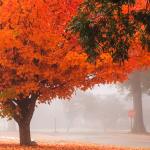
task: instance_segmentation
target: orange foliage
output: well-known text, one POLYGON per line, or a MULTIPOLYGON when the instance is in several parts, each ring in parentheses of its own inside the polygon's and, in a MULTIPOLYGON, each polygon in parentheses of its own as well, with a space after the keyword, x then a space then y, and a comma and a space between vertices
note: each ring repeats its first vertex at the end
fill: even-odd
POLYGON ((128 13, 128 10, 129 8, 129 11, 134 11, 132 10, 137 11, 145 9, 147 9, 147 10, 150 9, 150 5, 148 5, 146 4, 146 0, 136 0, 136 4, 133 6, 131 6, 128 8, 128 5, 124 5, 123 8, 125 13, 128 13), (146 7, 147 7, 148 8, 146 8, 146 7))
POLYGON ((48 145, 44 145, 29 147, 23 147, 13 144, 0 144, 0 149, 3 150, 147 150, 149 149, 135 148, 125 148, 121 147, 107 146, 109 147, 103 146, 90 145, 84 144, 56 144, 48 145))
POLYGON ((52 98, 57 96, 64 97, 72 92, 73 87, 70 89, 65 86, 66 82, 66 78, 63 74, 67 71, 61 68, 62 64, 62 60, 70 50, 62 34, 64 31, 66 24, 74 13, 78 3, 81 1, 79 0, 75 0, 71 2, 67 0, 20 0, 5 0, 0 7, 0 51, 0 89, 2 92, 7 88, 11 88, 15 89, 16 96, 22 93, 26 96, 33 92, 40 92, 41 98, 52 98), (64 90, 60 91, 62 90, 64 86, 64 90))
MULTIPOLYGON (((132 43, 129 51, 130 59, 121 66, 117 63, 113 63, 112 58, 107 52, 97 57, 95 63, 91 63, 87 62, 87 55, 78 43, 77 37, 74 37, 69 40, 66 38, 70 38, 64 31, 69 21, 76 13, 77 6, 83 1, 81 0, 4 0, 0 2, 0 115, 4 117, 6 116, 13 117, 18 122, 24 123, 23 119, 30 122, 34 111, 35 103, 37 99, 39 103, 48 101, 58 97, 59 98, 70 98, 70 97, 76 89, 86 90, 87 88, 91 88, 96 84, 104 83, 121 82, 127 79, 128 74, 132 71, 136 69, 146 68, 149 67, 150 61, 150 54, 143 49, 140 42, 139 34, 135 35, 131 42, 132 43), (32 102, 30 107, 26 98, 32 102), (21 104, 19 100, 23 100, 21 104), (5 111, 1 114, 1 110, 5 111)), ((70 150, 75 149, 83 150, 81 149, 106 150, 104 149, 111 150, 115 148, 95 147, 88 147, 72 145, 63 146, 55 145, 54 147, 50 146, 42 146, 30 148, 31 149, 66 149, 70 150)), ((3 145, 0 145, 0 149, 30 149, 16 146, 17 145, 4 147, 3 145)), ((122 148, 119 150, 127 150, 122 148)))
MULTIPOLYGON (((13 89, 14 92, 11 98, 17 98, 21 94, 28 96, 32 93, 36 93, 40 94, 39 101, 44 103, 46 100, 50 100, 56 97, 63 98, 69 98, 76 88, 84 90, 100 83, 110 83, 120 81, 124 81, 129 73, 134 69, 138 69, 144 66, 148 67, 150 63, 150 54, 144 51, 142 47, 138 35, 133 39, 133 43, 131 47, 131 52, 129 61, 125 63, 121 68, 119 64, 113 63, 110 55, 106 53, 99 56, 94 64, 88 63, 87 61, 87 56, 78 43, 75 37, 68 42, 64 36, 64 31, 68 22, 76 13, 77 6, 83 1, 81 0, 4 0, 0 7, 0 90, 2 94, 7 89, 13 89)), ((0 100, 5 100, 9 97, 0 96, 0 100)))

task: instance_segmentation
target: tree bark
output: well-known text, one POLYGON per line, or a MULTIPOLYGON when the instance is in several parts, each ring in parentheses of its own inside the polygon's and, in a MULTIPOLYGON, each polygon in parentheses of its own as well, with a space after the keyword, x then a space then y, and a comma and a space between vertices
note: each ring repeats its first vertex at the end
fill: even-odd
POLYGON ((141 83, 141 79, 140 72, 135 72, 134 74, 133 72, 132 79, 131 87, 133 98, 133 105, 135 113, 133 124, 133 127, 131 132, 134 133, 140 134, 145 133, 146 133, 146 131, 143 119, 143 115, 142 100, 142 94, 141 83))
POLYGON ((31 141, 30 128, 30 122, 26 123, 28 122, 20 122, 19 124, 18 122, 19 130, 20 144, 21 145, 31 145, 31 141))
POLYGON ((35 95, 30 95, 30 96, 20 100, 13 100, 9 101, 9 105, 12 109, 16 110, 16 107, 19 108, 19 112, 16 113, 15 110, 13 116, 14 120, 18 123, 19 129, 20 145, 25 145, 27 146, 32 145, 31 137, 30 132, 30 124, 35 108, 36 101, 38 97, 38 96, 34 94, 35 95))

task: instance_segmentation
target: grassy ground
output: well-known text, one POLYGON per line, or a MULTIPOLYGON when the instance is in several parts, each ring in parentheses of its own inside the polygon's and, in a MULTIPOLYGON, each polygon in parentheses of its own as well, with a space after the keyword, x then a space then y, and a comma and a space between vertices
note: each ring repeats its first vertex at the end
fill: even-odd
POLYGON ((3 143, 5 144, 0 144, 0 150, 150 150, 150 148, 146 149, 138 148, 128 148, 108 146, 109 147, 105 146, 92 145, 80 144, 53 144, 49 145, 43 144, 37 146, 27 147, 22 147, 16 144, 3 143))

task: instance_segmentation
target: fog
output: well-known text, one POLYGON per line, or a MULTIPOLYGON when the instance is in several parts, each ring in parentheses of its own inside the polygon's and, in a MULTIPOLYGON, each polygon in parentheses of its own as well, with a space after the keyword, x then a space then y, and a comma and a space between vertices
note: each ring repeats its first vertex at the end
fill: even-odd
MULTIPOLYGON (((50 104, 37 104, 35 112, 31 122, 31 132, 34 133, 45 134, 49 136, 54 135, 60 138, 65 139, 66 135, 68 136, 67 139, 68 140, 69 135, 76 138, 69 138, 72 140, 82 141, 81 138, 84 135, 83 141, 86 142, 108 144, 115 144, 117 140, 113 142, 110 142, 110 137, 104 140, 104 136, 100 141, 100 137, 93 139, 98 135, 108 135, 116 133, 129 133, 131 128, 131 120, 128 116, 128 111, 133 109, 133 101, 131 96, 129 96, 129 90, 124 90, 119 85, 115 85, 104 85, 96 86, 92 89, 85 91, 87 92, 78 91, 74 94, 70 100, 61 100, 57 99, 53 100, 50 104), (88 135, 94 135, 92 140, 86 136, 88 135), (82 136, 74 137, 75 133, 82 136)), ((148 132, 150 129, 150 119, 149 115, 150 109, 150 102, 149 100, 150 96, 147 94, 143 94, 142 99, 143 97, 143 109, 144 123, 148 132)), ((4 131, 9 132, 15 131, 16 135, 18 135, 18 129, 17 124, 13 121, 7 121, 7 119, 1 119, 0 122, 1 139, 4 135, 4 131)), ((134 146, 137 146, 139 142, 135 141, 134 146)), ((43 138, 49 138, 48 136, 43 138)), ((150 143, 146 144, 150 146, 150 143)))

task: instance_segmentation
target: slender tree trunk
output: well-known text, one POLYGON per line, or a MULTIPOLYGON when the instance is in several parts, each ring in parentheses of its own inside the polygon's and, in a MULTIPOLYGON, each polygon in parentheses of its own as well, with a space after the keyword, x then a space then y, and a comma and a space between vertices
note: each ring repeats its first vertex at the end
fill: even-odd
POLYGON ((69 121, 67 125, 67 130, 66 130, 68 134, 70 132, 72 121, 69 120, 69 121))
POLYGON ((135 72, 134 74, 133 72, 131 84, 132 87, 131 87, 133 98, 133 105, 135 113, 133 124, 132 132, 135 133, 146 133, 146 130, 144 125, 143 116, 142 100, 142 94, 141 83, 141 79, 140 72, 135 72))

